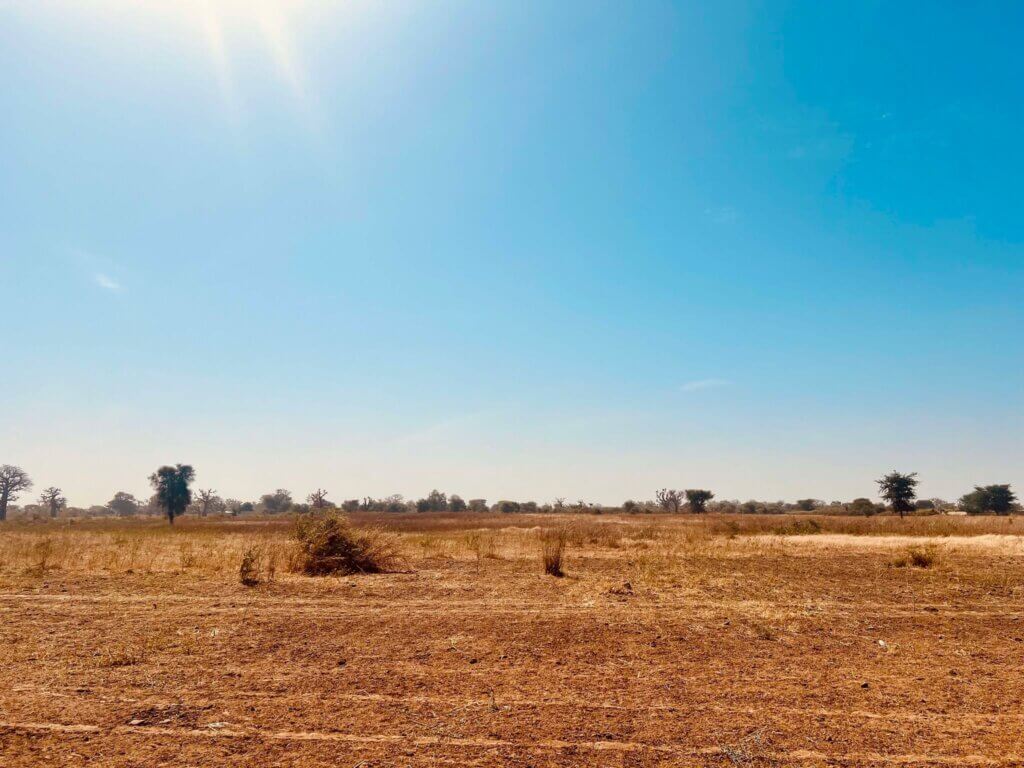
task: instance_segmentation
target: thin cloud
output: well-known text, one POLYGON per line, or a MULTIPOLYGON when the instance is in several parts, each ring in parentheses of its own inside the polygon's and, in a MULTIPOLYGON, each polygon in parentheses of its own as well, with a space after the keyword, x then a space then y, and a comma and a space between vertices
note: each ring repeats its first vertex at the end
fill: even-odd
POLYGON ((728 380, 716 378, 709 378, 707 379, 697 380, 686 383, 680 388, 682 392, 693 392, 711 389, 716 389, 731 386, 732 382, 728 380))
POLYGON ((102 289, 112 292, 119 292, 123 290, 123 286, 117 281, 103 273, 96 273, 94 276, 94 282, 102 289))

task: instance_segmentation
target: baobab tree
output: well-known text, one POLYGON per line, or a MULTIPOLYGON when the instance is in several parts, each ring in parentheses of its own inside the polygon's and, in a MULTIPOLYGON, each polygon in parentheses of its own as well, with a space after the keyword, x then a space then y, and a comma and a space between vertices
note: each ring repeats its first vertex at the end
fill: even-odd
POLYGON ((197 498, 196 502, 201 517, 206 517, 211 509, 219 500, 214 489, 197 490, 197 498))
POLYGON ((330 504, 326 499, 328 491, 319 488, 307 496, 307 502, 314 508, 318 510, 323 509, 330 504))
POLYGON ((39 503, 44 506, 49 506, 50 518, 57 518, 60 509, 64 508, 67 503, 66 498, 63 496, 60 488, 51 486, 45 489, 40 496, 39 503))
POLYGON ((175 517, 184 513, 192 500, 191 490, 189 486, 195 475, 194 469, 188 465, 179 464, 175 466, 164 466, 159 468, 149 479, 155 491, 155 499, 158 505, 165 510, 170 524, 173 525, 175 517))
POLYGON ((30 489, 33 484, 27 473, 22 469, 12 465, 1 465, 0 470, 0 522, 6 520, 8 503, 17 500, 19 494, 30 489))
POLYGON ((672 513, 677 513, 682 505, 683 499, 683 493, 677 490, 671 489, 661 489, 656 492, 656 502, 666 511, 672 513))

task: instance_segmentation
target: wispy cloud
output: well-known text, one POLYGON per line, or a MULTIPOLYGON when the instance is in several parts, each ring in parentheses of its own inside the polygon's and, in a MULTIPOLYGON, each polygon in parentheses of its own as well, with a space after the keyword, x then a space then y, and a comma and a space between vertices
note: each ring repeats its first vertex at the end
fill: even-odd
POLYGON ((123 286, 117 281, 103 273, 96 273, 94 276, 94 281, 96 285, 105 290, 112 292, 120 292, 123 290, 123 286))
POLYGON ((682 392, 693 392, 711 389, 721 388, 730 386, 732 382, 726 379, 714 378, 695 380, 684 384, 680 388, 682 392))

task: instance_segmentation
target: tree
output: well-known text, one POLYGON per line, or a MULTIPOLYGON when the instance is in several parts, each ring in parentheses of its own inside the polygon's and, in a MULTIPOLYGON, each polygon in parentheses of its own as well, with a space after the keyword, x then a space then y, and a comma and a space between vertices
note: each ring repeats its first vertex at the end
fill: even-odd
POLYGON ((138 513, 140 507, 139 503, 133 495, 119 490, 106 505, 108 509, 116 515, 121 517, 134 515, 138 513))
POLYGON ((1016 496, 1010 489, 1009 483, 1001 485, 975 486, 975 490, 971 493, 964 495, 959 501, 959 507, 969 514, 978 514, 993 513, 999 515, 1006 515, 1010 513, 1016 500, 1016 496))
POLYGON ((918 484, 917 473, 904 474, 894 471, 877 481, 881 498, 885 499, 903 519, 905 513, 913 510, 913 502, 916 497, 916 488, 918 484))
POLYGON ((212 489, 206 489, 197 491, 196 502, 200 516, 205 517, 212 511, 216 511, 223 506, 223 502, 216 494, 216 490, 212 489))
POLYGON ((20 468, 12 465, 1 465, 0 470, 0 522, 6 520, 8 503, 16 500, 21 492, 31 489, 33 484, 27 473, 20 468))
POLYGON ((450 512, 463 512, 467 510, 467 504, 458 494, 452 494, 448 502, 450 512))
POLYGON ((874 515, 876 511, 874 503, 869 500, 868 498, 860 497, 853 500, 850 505, 850 511, 855 514, 860 514, 866 516, 874 515))
POLYGON ((39 503, 47 507, 51 518, 57 518, 59 510, 67 506, 67 501, 64 497, 60 488, 54 487, 49 487, 44 490, 40 496, 39 503))
POLYGON ((165 512, 171 525, 174 524, 175 517, 183 514, 192 501, 192 494, 189 485, 194 480, 195 474, 194 468, 188 465, 177 464, 176 466, 163 466, 150 476, 150 482, 155 491, 155 498, 158 504, 165 512))
POLYGON ((486 499, 479 498, 477 499, 471 499, 468 504, 469 511, 474 512, 487 512, 488 510, 486 499))
POLYGON ((419 512, 428 512, 447 511, 449 507, 448 499, 446 494, 435 489, 430 492, 427 497, 417 500, 415 509, 419 512))
POLYGON ((307 496, 308 503, 314 508, 318 510, 323 510, 326 506, 331 505, 326 499, 328 492, 325 490, 319 488, 307 496))
POLYGON ((674 513, 678 512, 683 502, 683 493, 677 490, 671 489, 661 489, 656 492, 656 502, 667 512, 674 513))
POLYGON ((702 513, 706 512, 708 502, 714 498, 714 494, 709 490, 697 489, 689 489, 684 492, 691 511, 695 513, 702 513))
POLYGON ((275 514, 287 512, 292 507, 292 497, 290 492, 285 489, 277 489, 274 493, 261 495, 261 503, 265 511, 269 514, 275 514))
POLYGON ((821 503, 818 499, 808 498, 806 499, 800 499, 795 502, 795 505, 798 510, 808 512, 812 512, 820 507, 821 503))

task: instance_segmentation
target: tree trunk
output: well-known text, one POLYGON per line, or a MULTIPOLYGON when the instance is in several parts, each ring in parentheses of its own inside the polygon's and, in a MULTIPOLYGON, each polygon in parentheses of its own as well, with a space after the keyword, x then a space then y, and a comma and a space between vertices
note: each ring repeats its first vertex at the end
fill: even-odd
POLYGON ((6 521, 7 516, 7 512, 8 500, 9 496, 8 492, 4 492, 0 498, 0 522, 6 521))

